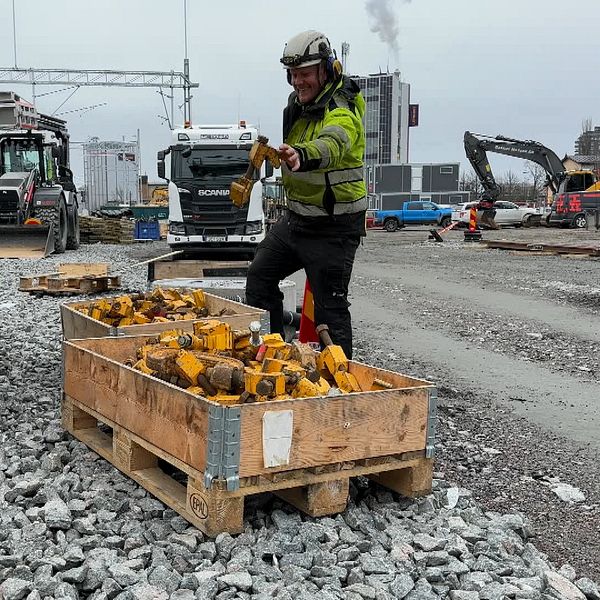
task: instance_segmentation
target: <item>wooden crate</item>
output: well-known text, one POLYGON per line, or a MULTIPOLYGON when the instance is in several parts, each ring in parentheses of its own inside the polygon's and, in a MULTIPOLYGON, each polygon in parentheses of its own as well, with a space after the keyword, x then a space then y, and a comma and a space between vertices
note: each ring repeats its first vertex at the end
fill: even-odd
MULTIPOLYGON (((66 340, 75 339, 84 339, 93 337, 139 335, 154 335, 163 331, 177 329, 188 331, 193 331, 194 320, 186 320, 132 325, 119 327, 114 327, 96 320, 78 311, 77 309, 89 306, 93 301, 71 302, 64 303, 60 306, 63 336, 66 340)), ((269 315, 267 311, 255 308, 205 292, 206 306, 211 314, 217 314, 224 309, 229 309, 236 314, 219 316, 219 320, 229 323, 234 328, 242 329, 247 327, 251 321, 260 321, 265 331, 269 331, 269 315)), ((184 292, 189 291, 182 288, 178 291, 184 292)))
POLYGON ((329 397, 305 398, 224 407, 123 365, 123 361, 145 342, 145 336, 64 341, 64 383, 63 422, 66 429, 211 537, 223 531, 242 532, 244 496, 271 491, 312 516, 340 513, 346 507, 349 477, 367 475, 391 489, 410 496, 425 494, 431 490, 436 393, 432 383, 353 362, 349 366, 364 390, 370 388, 375 377, 390 382, 395 388, 329 397), (290 417, 291 427, 278 438, 267 435, 265 424, 282 416, 290 417), (185 483, 173 478, 157 467, 160 458, 185 473, 185 483), (288 457, 283 450, 276 465, 266 468, 265 463, 288 434, 288 457), (111 434, 101 431, 97 422, 110 426, 111 434))
POLYGON ((166 259, 161 261, 155 261, 148 264, 148 281, 153 281, 167 279, 176 279, 181 278, 185 279, 217 277, 224 277, 245 278, 247 274, 250 261, 230 261, 188 260, 166 259))

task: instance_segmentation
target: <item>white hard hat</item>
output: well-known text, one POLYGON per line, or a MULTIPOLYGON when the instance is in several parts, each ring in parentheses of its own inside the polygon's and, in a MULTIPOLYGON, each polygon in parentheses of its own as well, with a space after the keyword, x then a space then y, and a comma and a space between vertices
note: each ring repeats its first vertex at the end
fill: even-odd
POLYGON ((323 33, 313 30, 309 30, 298 34, 289 40, 284 47, 283 55, 280 61, 286 69, 309 66, 318 64, 322 61, 328 59, 332 54, 330 43, 328 39, 323 33))

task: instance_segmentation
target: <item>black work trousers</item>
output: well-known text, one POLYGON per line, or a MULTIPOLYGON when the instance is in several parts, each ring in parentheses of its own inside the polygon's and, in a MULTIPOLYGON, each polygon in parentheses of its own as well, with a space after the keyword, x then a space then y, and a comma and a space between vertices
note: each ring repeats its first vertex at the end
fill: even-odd
POLYGON ((279 288, 279 282, 299 270, 304 269, 312 290, 315 308, 315 323, 328 325, 333 342, 342 347, 348 358, 352 358, 352 329, 348 298, 348 291, 355 255, 360 239, 359 235, 328 234, 325 230, 311 231, 297 227, 287 214, 277 222, 259 245, 247 274, 246 301, 249 305, 270 311, 271 332, 283 334, 283 294, 279 288))

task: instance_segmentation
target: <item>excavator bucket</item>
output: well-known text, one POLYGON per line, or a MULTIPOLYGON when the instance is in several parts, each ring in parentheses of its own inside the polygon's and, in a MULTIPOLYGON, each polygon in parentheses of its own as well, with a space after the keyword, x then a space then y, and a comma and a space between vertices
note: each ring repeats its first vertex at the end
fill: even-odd
POLYGON ((29 258, 33 259, 46 257, 54 251, 54 238, 52 226, 44 225, 4 225, 0 227, 0 258, 29 258))

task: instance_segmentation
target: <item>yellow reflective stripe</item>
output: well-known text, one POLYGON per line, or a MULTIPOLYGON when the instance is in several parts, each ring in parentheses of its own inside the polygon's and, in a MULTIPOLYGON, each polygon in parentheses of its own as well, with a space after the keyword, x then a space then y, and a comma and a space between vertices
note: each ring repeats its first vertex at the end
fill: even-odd
POLYGON ((349 168, 346 169, 331 171, 328 173, 330 185, 335 185, 363 180, 363 168, 349 168))
POLYGON ((319 168, 325 168, 329 165, 330 161, 330 152, 329 148, 327 144, 324 140, 316 139, 313 143, 320 155, 320 163, 319 168))
POLYGON ((339 143, 344 146, 345 150, 350 148, 350 140, 349 136, 347 132, 343 127, 336 125, 328 125, 320 130, 318 137, 326 136, 335 139, 339 143))

